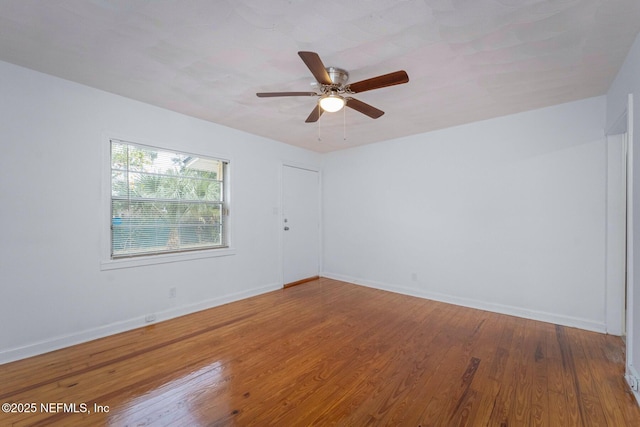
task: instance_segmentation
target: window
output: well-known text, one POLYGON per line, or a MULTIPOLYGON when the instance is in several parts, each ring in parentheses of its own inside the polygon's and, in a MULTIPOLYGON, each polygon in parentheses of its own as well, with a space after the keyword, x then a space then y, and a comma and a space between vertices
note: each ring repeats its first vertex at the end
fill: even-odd
POLYGON ((226 205, 228 162, 224 160, 159 149, 111 139, 111 260, 148 255, 174 253, 227 247, 227 209, 226 205))

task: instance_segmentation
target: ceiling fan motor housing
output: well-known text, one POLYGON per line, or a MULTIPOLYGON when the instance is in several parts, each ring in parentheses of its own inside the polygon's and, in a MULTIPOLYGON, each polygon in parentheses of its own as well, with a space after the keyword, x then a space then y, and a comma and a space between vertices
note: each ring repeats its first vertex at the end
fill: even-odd
POLYGON ((328 67, 326 69, 330 79, 334 85, 343 86, 347 83, 349 76, 348 72, 346 70, 334 67, 328 67))

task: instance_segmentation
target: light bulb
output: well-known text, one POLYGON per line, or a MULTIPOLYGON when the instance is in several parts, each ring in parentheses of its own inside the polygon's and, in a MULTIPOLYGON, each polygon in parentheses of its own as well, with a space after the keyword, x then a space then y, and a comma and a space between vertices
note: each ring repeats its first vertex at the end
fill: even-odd
POLYGON ((336 94, 330 94, 320 99, 320 105, 323 110, 327 112, 336 112, 342 109, 345 104, 345 100, 340 96, 336 94))

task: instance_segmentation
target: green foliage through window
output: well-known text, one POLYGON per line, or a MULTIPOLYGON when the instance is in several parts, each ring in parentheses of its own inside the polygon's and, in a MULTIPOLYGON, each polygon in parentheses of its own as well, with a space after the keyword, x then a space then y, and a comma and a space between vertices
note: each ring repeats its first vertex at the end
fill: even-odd
POLYGON ((113 258, 226 247, 225 231, 225 179, 228 163, 222 160, 160 150, 124 142, 111 140, 111 252, 113 258))

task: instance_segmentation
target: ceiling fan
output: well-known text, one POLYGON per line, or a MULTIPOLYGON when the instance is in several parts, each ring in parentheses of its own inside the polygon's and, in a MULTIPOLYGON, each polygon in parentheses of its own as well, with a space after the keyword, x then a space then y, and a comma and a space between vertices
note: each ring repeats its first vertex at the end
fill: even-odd
POLYGON ((349 95, 390 86, 407 83, 409 79, 407 73, 402 70, 353 83, 347 84, 349 75, 347 71, 339 68, 325 67, 317 52, 301 51, 298 54, 314 76, 318 83, 320 93, 312 92, 269 92, 255 93, 259 97, 309 96, 319 97, 319 101, 305 122, 309 123, 317 121, 324 112, 336 112, 346 106, 375 119, 379 118, 384 112, 368 104, 353 98, 349 95))

